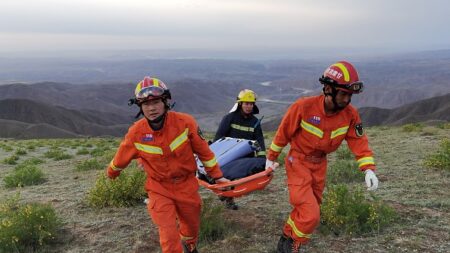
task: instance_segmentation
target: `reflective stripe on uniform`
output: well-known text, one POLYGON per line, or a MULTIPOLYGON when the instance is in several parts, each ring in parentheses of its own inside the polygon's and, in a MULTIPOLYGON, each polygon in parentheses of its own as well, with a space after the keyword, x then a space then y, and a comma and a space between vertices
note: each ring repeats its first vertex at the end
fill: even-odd
POLYGON ((124 169, 120 168, 119 168, 114 165, 113 160, 110 162, 110 166, 113 171, 120 171, 124 169))
POLYGON ((266 151, 260 151, 256 153, 257 156, 266 155, 266 151))
POLYGON ((177 137, 173 140, 169 146, 172 152, 182 144, 187 141, 188 137, 188 128, 186 128, 183 133, 182 133, 177 137))
POLYGON ((320 138, 324 137, 323 136, 323 131, 320 129, 302 120, 301 121, 301 127, 306 131, 320 138))
POLYGON ((336 138, 338 136, 346 134, 348 132, 349 126, 346 126, 342 127, 332 131, 331 134, 331 139, 336 138))
POLYGON ((201 161, 205 167, 212 167, 216 165, 217 163, 216 157, 214 156, 211 160, 205 161, 201 160, 201 161))
POLYGON ((248 127, 235 124, 231 124, 230 127, 238 130, 249 132, 254 132, 254 128, 252 127, 248 127))
POLYGON ((136 148, 137 149, 146 153, 153 154, 158 154, 162 155, 163 154, 163 150, 159 147, 155 146, 147 145, 139 143, 134 143, 134 144, 136 148))
POLYGON ((291 227, 293 232, 294 232, 297 237, 304 238, 310 238, 311 236, 311 234, 306 234, 302 232, 296 227, 294 222, 291 218, 290 215, 287 221, 287 224, 291 227))
POLYGON ((361 158, 357 160, 359 168, 360 168, 367 165, 375 165, 374 160, 374 158, 372 157, 365 157, 361 158))
POLYGON ((182 241, 186 241, 194 239, 194 237, 188 236, 184 236, 180 234, 181 239, 182 241))
POLYGON ((273 142, 272 141, 270 148, 271 149, 276 152, 278 152, 278 153, 282 151, 283 147, 281 147, 277 145, 273 142))

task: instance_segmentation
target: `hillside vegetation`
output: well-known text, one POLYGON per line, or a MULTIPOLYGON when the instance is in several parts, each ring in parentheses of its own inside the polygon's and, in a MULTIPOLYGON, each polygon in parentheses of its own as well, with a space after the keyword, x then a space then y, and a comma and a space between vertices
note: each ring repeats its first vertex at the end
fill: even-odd
MULTIPOLYGON (((38 248, 43 252, 160 252, 157 229, 148 216, 145 204, 140 200, 133 206, 96 208, 89 205, 87 196, 100 177, 104 176, 103 169, 112 157, 121 139, 115 138, 20 140, 0 139, 0 203, 20 194, 20 203, 38 203, 51 206, 62 225, 53 241, 38 248), (13 174, 21 164, 32 164, 41 171, 44 179, 37 184, 16 188, 5 185, 5 178, 13 174)), ((371 145, 376 155, 380 188, 372 194, 362 192, 366 200, 380 200, 395 210, 397 219, 376 231, 358 235, 352 234, 327 232, 320 226, 307 248, 308 252, 450 252, 450 169, 430 166, 430 159, 448 159, 448 141, 450 137, 450 125, 445 123, 438 126, 412 125, 393 127, 372 127, 367 130, 371 145)), ((275 178, 264 190, 236 199, 241 208, 237 211, 215 209, 222 204, 209 190, 201 189, 201 194, 212 214, 222 217, 218 221, 227 222, 228 231, 213 240, 202 241, 199 246, 199 252, 218 253, 230 252, 245 253, 276 252, 276 244, 280 235, 282 226, 290 211, 284 166, 275 171, 275 178)), ((344 151, 330 156, 330 174, 335 175, 332 165, 349 156, 344 151)), ((363 177, 359 180, 346 182, 350 190, 364 187, 363 177)), ((268 145, 274 135, 266 132, 266 141, 268 145)))

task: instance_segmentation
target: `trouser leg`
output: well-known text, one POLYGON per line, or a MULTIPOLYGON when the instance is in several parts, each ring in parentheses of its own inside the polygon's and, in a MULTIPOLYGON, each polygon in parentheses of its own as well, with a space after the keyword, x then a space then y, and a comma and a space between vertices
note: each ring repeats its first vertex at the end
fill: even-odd
POLYGON ((320 221, 320 205, 324 182, 324 176, 326 172, 326 163, 316 164, 312 164, 305 161, 296 160, 298 161, 290 161, 286 163, 286 168, 288 172, 288 185, 290 201, 293 208, 283 229, 284 234, 292 238, 295 242, 303 244, 308 242, 312 233, 320 221))
POLYGON ((176 208, 175 204, 173 200, 161 195, 154 193, 149 194, 150 200, 148 206, 148 211, 153 221, 158 227, 159 232, 160 242, 161 249, 163 253, 179 253, 183 252, 183 251, 180 239, 180 235, 178 230, 176 212, 176 208))

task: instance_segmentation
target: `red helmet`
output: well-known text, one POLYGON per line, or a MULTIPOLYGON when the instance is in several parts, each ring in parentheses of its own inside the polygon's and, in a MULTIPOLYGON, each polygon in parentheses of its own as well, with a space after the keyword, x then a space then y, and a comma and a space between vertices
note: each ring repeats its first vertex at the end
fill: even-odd
POLYGON ((169 90, 165 84, 160 80, 155 78, 153 78, 146 76, 143 80, 138 83, 135 89, 135 101, 139 104, 147 100, 149 100, 159 98, 171 99, 171 95, 169 90))
POLYGON ((344 61, 340 61, 334 64, 333 64, 327 68, 324 72, 322 76, 319 80, 323 85, 331 85, 337 89, 341 89, 348 92, 354 93, 358 93, 362 92, 363 88, 363 82, 359 81, 359 77, 357 72, 353 65, 348 62, 344 61))

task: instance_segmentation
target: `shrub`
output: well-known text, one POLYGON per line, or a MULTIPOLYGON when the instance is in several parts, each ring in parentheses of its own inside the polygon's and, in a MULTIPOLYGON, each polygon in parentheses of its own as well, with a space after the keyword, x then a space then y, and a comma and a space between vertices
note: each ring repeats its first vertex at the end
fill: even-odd
POLYGON ((97 157, 101 156, 105 154, 105 150, 106 151, 108 150, 104 148, 96 148, 90 151, 91 156, 96 157, 97 157))
POLYGON ((327 182, 330 184, 346 183, 355 182, 364 182, 364 174, 359 170, 358 165, 355 160, 338 160, 331 164, 327 172, 327 182))
POLYGON ((420 123, 413 123, 409 124, 403 125, 402 130, 405 132, 418 132, 422 131, 422 130, 424 127, 424 125, 420 123))
POLYGON ((439 123, 436 127, 442 129, 450 129, 450 122, 443 122, 439 123))
POLYGON ((54 210, 50 205, 36 203, 22 204, 18 204, 18 197, 14 198, 11 198, 0 204, 0 252, 35 252, 42 246, 54 240, 57 232, 61 227, 61 223, 54 210))
POLYGON ((353 159, 353 155, 347 145, 341 145, 341 146, 336 152, 337 159, 340 159, 349 160, 353 159))
POLYGON ((330 185, 324 195, 324 200, 321 209, 321 215, 322 225, 319 229, 323 232, 329 232, 331 231, 338 235, 342 233, 347 234, 355 234, 359 235, 372 232, 379 232, 381 229, 386 227, 397 218, 394 209, 384 204, 379 200, 374 200, 370 202, 365 199, 362 189, 358 187, 353 194, 348 190, 347 186, 343 184, 338 185, 330 185))
POLYGON ((23 161, 21 165, 35 165, 44 163, 44 159, 43 161, 42 159, 35 157, 28 159, 24 161, 23 161))
POLYGON ((11 156, 4 159, 3 162, 5 164, 13 165, 17 164, 17 162, 19 159, 20 158, 16 155, 11 155, 11 156))
POLYGON ((99 208, 111 206, 118 207, 123 207, 132 206, 142 202, 142 201, 147 195, 144 189, 144 183, 146 178, 144 172, 135 168, 130 168, 121 172, 121 175, 114 180, 110 180, 103 171, 100 173, 97 179, 94 187, 89 190, 87 197, 87 201, 90 206, 99 208))
POLYGON ((85 148, 82 148, 78 150, 76 154, 79 155, 84 155, 89 154, 89 150, 85 148))
POLYGON ((444 169, 445 170, 450 171, 450 143, 449 139, 444 139, 440 144, 439 151, 438 149, 436 153, 432 154, 425 158, 424 165, 425 167, 432 168, 444 169))
POLYGON ((16 169, 11 172, 11 173, 4 177, 5 186, 8 188, 17 187, 21 187, 29 185, 35 185, 40 184, 45 181, 43 172, 38 168, 34 165, 19 165, 16 169))
POLYGON ((34 151, 36 148, 37 147, 33 144, 29 144, 26 146, 26 150, 27 149, 31 151, 34 151))
POLYGON ((72 156, 66 153, 62 150, 59 148, 51 148, 51 149, 47 151, 44 155, 45 157, 54 159, 55 161, 68 159, 72 158, 72 156))
POLYGON ((5 144, 2 144, 1 147, 5 152, 9 152, 13 151, 13 148, 5 144))
POLYGON ((81 171, 94 170, 98 170, 103 169, 107 166, 104 164, 103 164, 96 159, 88 159, 90 160, 85 160, 76 165, 76 170, 81 171))
POLYGON ((277 161, 281 167, 282 166, 285 164, 285 158, 287 154, 286 152, 281 152, 277 160, 277 161))
POLYGON ((116 152, 116 150, 109 150, 105 152, 100 158, 100 162, 101 162, 105 164, 107 164, 113 159, 116 152))
POLYGON ((27 151, 21 148, 19 149, 17 149, 15 153, 15 154, 19 156, 19 155, 23 155, 27 154, 27 151))
POLYGON ((202 242, 210 242, 218 240, 223 239, 228 232, 232 226, 223 216, 223 205, 218 205, 214 204, 213 198, 209 197, 203 201, 203 205, 201 215, 201 223, 199 235, 199 240, 202 242))

